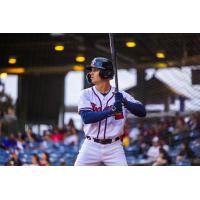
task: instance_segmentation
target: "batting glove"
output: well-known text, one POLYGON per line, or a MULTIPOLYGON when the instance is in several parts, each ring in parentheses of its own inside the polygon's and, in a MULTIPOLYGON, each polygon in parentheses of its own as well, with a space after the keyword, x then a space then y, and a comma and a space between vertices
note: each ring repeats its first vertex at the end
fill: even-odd
POLYGON ((120 102, 123 103, 124 99, 122 93, 118 92, 116 92, 115 95, 115 100, 116 102, 120 102))
POLYGON ((112 109, 114 113, 118 113, 122 112, 122 102, 118 101, 117 103, 116 101, 112 107, 112 109))

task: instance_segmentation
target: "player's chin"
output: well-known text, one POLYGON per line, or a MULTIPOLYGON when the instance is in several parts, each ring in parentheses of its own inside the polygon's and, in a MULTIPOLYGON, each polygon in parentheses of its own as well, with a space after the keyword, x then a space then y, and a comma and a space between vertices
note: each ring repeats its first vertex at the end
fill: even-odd
POLYGON ((96 82, 93 78, 91 81, 93 85, 94 83, 94 85, 97 84, 97 80, 96 82))

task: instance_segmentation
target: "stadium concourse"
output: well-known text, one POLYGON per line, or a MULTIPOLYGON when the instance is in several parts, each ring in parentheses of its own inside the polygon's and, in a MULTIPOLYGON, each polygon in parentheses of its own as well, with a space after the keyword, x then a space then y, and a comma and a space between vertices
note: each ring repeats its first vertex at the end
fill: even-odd
MULTIPOLYGON (((176 115, 175 117, 165 117, 152 120, 145 119, 145 121, 137 121, 137 126, 131 123, 134 120, 127 120, 124 132, 123 142, 127 160, 129 165, 176 165, 181 166, 200 165, 200 124, 199 120, 200 118, 199 113, 195 113, 185 116, 176 115)), ((75 160, 81 145, 84 139, 84 134, 82 130, 77 130, 72 119, 61 131, 56 127, 55 127, 45 131, 41 135, 33 132, 30 127, 26 132, 17 134, 17 137, 13 134, 9 134, 9 136, 1 135, 0 138, 0 165, 15 166, 27 165, 36 166, 70 166, 74 165, 75 160)))

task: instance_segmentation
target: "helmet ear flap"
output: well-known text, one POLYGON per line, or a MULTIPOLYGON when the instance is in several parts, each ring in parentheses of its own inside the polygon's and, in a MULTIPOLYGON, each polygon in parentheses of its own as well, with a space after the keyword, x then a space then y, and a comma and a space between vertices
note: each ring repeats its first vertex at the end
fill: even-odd
POLYGON ((112 70, 107 70, 106 74, 107 76, 107 78, 109 78, 113 79, 114 73, 114 71, 112 70))
POLYGON ((108 69, 102 70, 101 68, 100 73, 101 74, 99 74, 102 79, 113 79, 114 73, 114 71, 109 69, 108 71, 108 69))
POLYGON ((91 77, 90 73, 87 73, 86 78, 87 82, 90 84, 92 84, 91 77))
POLYGON ((104 73, 102 69, 100 69, 99 75, 101 79, 104 79, 104 73))

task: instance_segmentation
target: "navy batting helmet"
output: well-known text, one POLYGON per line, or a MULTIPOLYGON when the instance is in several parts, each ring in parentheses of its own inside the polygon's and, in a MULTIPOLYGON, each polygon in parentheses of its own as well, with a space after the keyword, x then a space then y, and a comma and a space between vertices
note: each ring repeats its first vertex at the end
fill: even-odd
MULTIPOLYGON (((101 57, 97 57, 92 60, 91 65, 86 67, 87 70, 91 70, 92 68, 96 68, 100 69, 100 73, 99 74, 102 79, 112 79, 114 75, 114 72, 112 63, 109 59, 101 57)), ((89 83, 91 83, 91 80, 89 72, 86 77, 89 83)))

